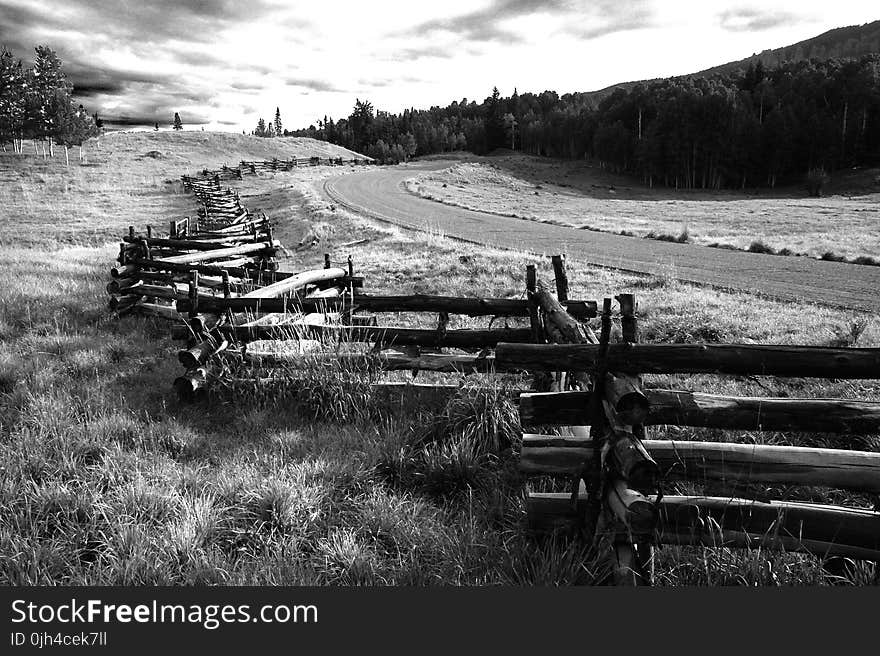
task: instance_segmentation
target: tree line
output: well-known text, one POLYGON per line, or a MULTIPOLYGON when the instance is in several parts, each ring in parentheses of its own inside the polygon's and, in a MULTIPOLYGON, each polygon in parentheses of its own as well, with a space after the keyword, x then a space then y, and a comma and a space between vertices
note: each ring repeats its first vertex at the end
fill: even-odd
POLYGON ((42 144, 44 157, 46 142, 49 146, 49 154, 54 155, 53 145, 64 146, 67 164, 69 164, 68 148, 79 145, 82 159, 82 142, 99 134, 101 122, 97 115, 91 115, 80 105, 75 104, 71 96, 73 86, 67 79, 57 54, 47 46, 37 46, 32 67, 25 67, 20 59, 16 61, 9 50, 4 47, 0 53, 0 142, 5 150, 7 144, 12 144, 14 152, 22 153, 25 140, 33 140, 36 153, 37 144, 42 144))
POLYGON ((592 159, 609 170, 640 176, 646 184, 709 189, 756 187, 803 180, 805 174, 880 162, 880 55, 856 58, 798 61, 767 68, 759 62, 734 72, 663 80, 620 88, 600 99, 590 93, 559 94, 549 91, 501 96, 497 88, 481 103, 465 99, 425 110, 408 109, 399 114, 374 111, 370 102, 357 100, 351 116, 337 121, 329 118, 290 134, 327 140, 391 163, 413 156, 467 149, 480 155, 503 147, 535 155, 571 159, 592 159))

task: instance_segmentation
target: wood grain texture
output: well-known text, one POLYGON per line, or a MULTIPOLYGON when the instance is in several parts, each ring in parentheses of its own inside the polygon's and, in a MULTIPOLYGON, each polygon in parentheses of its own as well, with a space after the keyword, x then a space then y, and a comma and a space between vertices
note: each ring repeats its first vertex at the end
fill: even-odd
MULTIPOLYGON (((772 483, 823 486, 873 493, 880 492, 880 453, 834 449, 708 442, 645 440, 641 443, 657 463, 663 476, 680 479, 760 483, 772 483)), ((520 460, 520 468, 527 473, 573 474, 580 471, 593 460, 593 441, 567 437, 527 434, 523 438, 520 460)))
MULTIPOLYGON (((840 433, 880 433, 880 403, 847 399, 815 399, 723 396, 686 391, 664 390, 645 390, 649 408, 644 425, 674 425, 739 430, 794 431, 840 433)), ((520 395, 520 417, 523 425, 550 425, 591 424, 589 392, 571 391, 556 393, 534 393, 520 395)))
MULTIPOLYGON (((868 379, 880 377, 880 348, 832 348, 779 345, 711 344, 635 344, 623 343, 608 345, 608 370, 634 373, 666 374, 673 373, 711 373, 741 375, 770 375, 788 377, 856 378, 868 379)), ((600 346, 589 344, 502 344, 497 346, 496 357, 501 362, 535 371, 573 370, 597 371, 600 346)))

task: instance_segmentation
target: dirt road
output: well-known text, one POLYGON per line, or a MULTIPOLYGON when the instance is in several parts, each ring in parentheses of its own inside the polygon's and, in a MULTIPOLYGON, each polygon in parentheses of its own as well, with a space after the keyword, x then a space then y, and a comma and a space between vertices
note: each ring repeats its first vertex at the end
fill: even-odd
POLYGON ((476 243, 546 255, 564 252, 570 259, 638 273, 669 275, 684 281, 755 293, 783 300, 811 302, 872 312, 880 312, 880 267, 852 265, 800 257, 784 257, 649 240, 551 225, 479 212, 446 205, 415 196, 404 189, 403 181, 423 171, 446 168, 451 162, 431 161, 369 171, 330 179, 324 183, 325 192, 336 202, 352 211, 414 229, 441 233, 476 243))

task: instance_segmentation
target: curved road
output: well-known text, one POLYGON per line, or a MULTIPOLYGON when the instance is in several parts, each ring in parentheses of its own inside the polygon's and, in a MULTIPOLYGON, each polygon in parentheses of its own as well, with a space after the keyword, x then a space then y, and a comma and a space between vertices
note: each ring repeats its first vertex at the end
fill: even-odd
POLYGON ((672 275, 680 280, 753 293, 788 301, 802 301, 880 313, 880 267, 842 264, 803 257, 784 257, 635 238, 546 224, 463 209, 418 197, 405 190, 403 182, 423 171, 438 170, 449 166, 451 162, 433 161, 380 169, 333 178, 325 182, 324 189, 334 201, 352 211, 409 228, 432 231, 475 243, 544 255, 566 253, 569 258, 602 266, 640 273, 672 275))

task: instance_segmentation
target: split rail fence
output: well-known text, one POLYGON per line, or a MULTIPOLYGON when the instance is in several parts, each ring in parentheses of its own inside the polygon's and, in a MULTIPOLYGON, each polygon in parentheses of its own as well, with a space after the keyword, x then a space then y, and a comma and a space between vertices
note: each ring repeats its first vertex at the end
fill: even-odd
MULTIPOLYGON (((247 353, 247 344, 259 340, 340 340, 371 345, 371 352, 307 354, 310 361, 373 362, 387 370, 532 375, 532 389, 518 392, 521 426, 544 432, 524 432, 519 457, 520 468, 526 475, 559 478, 552 487, 566 492, 526 492, 528 527, 537 533, 560 530, 575 533, 606 547, 617 584, 651 584, 655 549, 664 544, 741 548, 759 547, 880 561, 880 454, 862 451, 712 442, 647 439, 646 426, 674 425, 732 430, 880 434, 880 403, 843 399, 748 398, 649 388, 641 376, 649 374, 702 374, 853 379, 880 379, 880 349, 738 344, 639 344, 636 299, 632 294, 619 294, 616 319, 610 297, 602 302, 570 300, 564 256, 552 257, 556 293, 538 280, 534 265, 526 269, 525 299, 367 294, 350 258, 337 264, 325 253, 324 268, 299 272, 279 272, 276 256, 281 247, 266 216, 252 217, 233 191, 221 189, 220 180, 259 170, 301 165, 277 160, 215 171, 183 180, 202 206, 199 216, 170 224, 168 238, 130 232, 120 247, 119 265, 111 271, 111 307, 120 314, 133 312, 173 319, 172 336, 187 341, 177 356, 186 371, 173 382, 179 397, 189 399, 210 385, 219 353, 233 349, 247 353), (822 486, 853 491, 875 502, 875 509, 754 498, 754 484, 822 486), (665 495, 662 488, 679 480, 723 482, 737 492, 731 497, 665 495), (521 317, 522 327, 450 329, 452 314, 474 317, 521 317), (387 312, 430 313, 437 315, 434 329, 380 324, 377 316, 387 312), (620 321, 622 341, 611 343, 612 320, 620 321), (588 324, 598 317, 598 335, 588 324)), ((260 357, 261 361, 291 364, 305 360, 302 350, 260 357)))
POLYGON ((519 464, 525 474, 566 477, 569 492, 536 492, 527 494, 528 521, 533 531, 578 530, 609 547, 616 583, 643 584, 653 581, 654 546, 665 544, 742 548, 759 547, 880 561, 880 513, 876 512, 880 481, 880 454, 861 451, 732 443, 645 439, 645 425, 673 425, 734 430, 880 434, 880 403, 838 399, 747 398, 645 388, 641 374, 705 374, 853 379, 880 378, 880 349, 832 348, 735 344, 639 344, 634 295, 617 295, 622 342, 611 344, 612 299, 604 298, 599 336, 565 311, 558 301, 568 296, 563 258, 554 258, 558 299, 540 283, 529 294, 539 309, 538 326, 544 329, 542 344, 498 344, 495 361, 503 367, 520 367, 549 376, 550 391, 519 395, 520 423, 527 427, 556 427, 552 433, 524 433, 519 464), (874 500, 875 510, 790 501, 747 498, 753 484, 821 486, 854 491, 874 500), (676 480, 719 481, 744 493, 735 497, 663 495, 662 486, 676 480))

